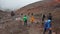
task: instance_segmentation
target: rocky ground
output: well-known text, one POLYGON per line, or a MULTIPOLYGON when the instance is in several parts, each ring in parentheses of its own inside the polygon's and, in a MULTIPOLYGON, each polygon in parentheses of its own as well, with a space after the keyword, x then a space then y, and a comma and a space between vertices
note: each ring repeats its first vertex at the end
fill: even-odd
MULTIPOLYGON (((13 17, 11 17, 10 12, 5 12, 0 10, 0 34, 42 34, 43 32, 43 26, 41 25, 42 21, 41 23, 41 18, 42 14, 48 15, 49 12, 51 12, 53 17, 52 26, 52 34, 60 34, 60 3, 55 3, 54 1, 51 5, 51 3, 40 2, 36 2, 36 3, 31 4, 20 9, 16 11, 15 16, 13 17), (28 15, 29 11, 30 13, 34 13, 36 19, 34 24, 31 24, 28 20, 28 26, 24 26, 23 23, 23 21, 18 20, 20 19, 17 20, 16 18, 20 18, 21 19, 25 14, 30 18, 31 15, 28 15), (21 14, 21 13, 23 13, 22 17, 21 14), (38 20, 38 24, 37 22, 38 20), (46 4, 47 4, 47 5, 46 6, 46 4), (37 15, 39 16, 36 16, 37 15)), ((45 33, 47 34, 47 32, 45 33)))

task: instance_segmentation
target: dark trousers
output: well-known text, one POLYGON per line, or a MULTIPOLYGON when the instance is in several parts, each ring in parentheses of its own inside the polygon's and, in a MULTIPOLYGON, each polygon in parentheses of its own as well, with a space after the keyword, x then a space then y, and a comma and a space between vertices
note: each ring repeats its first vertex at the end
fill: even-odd
POLYGON ((42 21, 44 21, 44 18, 42 18, 42 21))
POLYGON ((46 30, 50 31, 49 32, 48 34, 52 34, 52 31, 48 29, 45 28, 43 32, 43 34, 45 34, 46 30))
POLYGON ((42 18, 42 26, 44 23, 44 18, 42 18))
POLYGON ((28 20, 24 21, 24 26, 27 26, 27 21, 28 20))

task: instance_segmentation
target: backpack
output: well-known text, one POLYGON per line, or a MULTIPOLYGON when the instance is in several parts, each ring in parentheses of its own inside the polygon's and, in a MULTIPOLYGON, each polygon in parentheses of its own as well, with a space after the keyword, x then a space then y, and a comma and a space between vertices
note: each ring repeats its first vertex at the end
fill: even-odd
POLYGON ((22 20, 27 21, 27 17, 26 16, 22 18, 24 19, 22 20))
POLYGON ((48 28, 47 29, 51 27, 51 20, 46 20, 44 24, 44 28, 48 28))

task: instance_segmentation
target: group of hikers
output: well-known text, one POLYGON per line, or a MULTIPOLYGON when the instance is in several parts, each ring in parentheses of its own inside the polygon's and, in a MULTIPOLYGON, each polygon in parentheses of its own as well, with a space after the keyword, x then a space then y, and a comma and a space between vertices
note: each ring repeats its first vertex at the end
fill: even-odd
MULTIPOLYGON (((43 14, 42 17, 42 25, 44 25, 44 30, 43 34, 45 34, 45 33, 48 29, 49 33, 50 34, 52 34, 51 25, 52 20, 52 16, 50 12, 47 17, 43 14)), ((23 18, 24 24, 25 25, 27 25, 27 18, 26 14, 23 18)), ((35 17, 34 19, 33 12, 30 20, 31 23, 34 23, 35 17)))
MULTIPOLYGON (((43 34, 45 34, 45 33, 48 29, 49 34, 52 34, 51 25, 52 20, 52 16, 51 13, 48 13, 48 14, 47 18, 45 14, 42 15, 42 24, 44 28, 43 34)), ((27 15, 25 15, 23 16, 24 26, 27 26, 27 22, 28 20, 27 15)), ((34 17, 33 13, 30 15, 32 15, 30 19, 30 22, 33 23, 34 23, 35 18, 34 17)), ((13 12, 12 11, 12 13, 13 13, 13 12)), ((13 16, 13 15, 12 14, 12 16, 13 16)))
POLYGON ((48 29, 49 33, 50 34, 52 34, 52 26, 51 28, 52 24, 51 21, 52 23, 52 16, 50 12, 47 17, 44 15, 43 15, 42 19, 43 23, 42 24, 44 23, 44 30, 43 34, 45 34, 45 33, 48 29), (46 19, 46 20, 43 19, 47 18, 46 19))
MULTIPOLYGON (((24 15, 23 19, 25 27, 26 25, 27 27, 27 21, 28 19, 26 15, 24 15)), ((33 24, 35 20, 34 15, 33 17, 33 13, 31 14, 32 16, 30 18, 30 22, 33 24)))

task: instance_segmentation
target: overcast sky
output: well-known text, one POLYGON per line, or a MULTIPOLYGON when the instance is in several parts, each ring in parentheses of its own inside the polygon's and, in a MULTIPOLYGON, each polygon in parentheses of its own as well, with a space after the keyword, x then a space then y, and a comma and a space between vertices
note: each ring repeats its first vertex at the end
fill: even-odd
POLYGON ((20 8, 29 4, 39 1, 42 1, 40 0, 0 0, 0 9, 9 9, 13 10, 19 8, 20 8))

